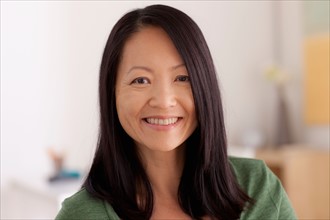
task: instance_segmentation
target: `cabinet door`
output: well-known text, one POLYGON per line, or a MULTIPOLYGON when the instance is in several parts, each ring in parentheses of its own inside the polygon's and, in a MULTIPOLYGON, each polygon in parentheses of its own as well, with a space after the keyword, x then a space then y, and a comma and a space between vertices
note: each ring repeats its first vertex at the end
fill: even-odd
POLYGON ((286 189, 299 218, 302 219, 330 219, 329 210, 330 205, 329 202, 329 189, 330 185, 329 176, 329 154, 314 152, 301 152, 296 155, 292 155, 288 161, 287 161, 283 178, 285 189, 286 189))

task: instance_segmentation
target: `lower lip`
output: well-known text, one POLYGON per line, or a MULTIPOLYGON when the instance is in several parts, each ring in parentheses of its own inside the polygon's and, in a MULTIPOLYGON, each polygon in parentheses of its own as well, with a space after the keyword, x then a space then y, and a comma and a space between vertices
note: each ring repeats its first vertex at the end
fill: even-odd
POLYGON ((176 127, 181 123, 182 119, 183 118, 178 118, 178 120, 173 124, 165 125, 149 124, 147 121, 143 119, 142 122, 147 126, 152 129, 159 131, 168 131, 176 127))

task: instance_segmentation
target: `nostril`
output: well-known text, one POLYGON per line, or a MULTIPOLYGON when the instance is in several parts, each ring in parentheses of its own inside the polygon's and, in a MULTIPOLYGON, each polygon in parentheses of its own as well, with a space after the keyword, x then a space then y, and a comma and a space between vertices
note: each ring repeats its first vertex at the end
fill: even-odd
POLYGON ((168 108, 173 107, 175 106, 177 102, 174 96, 163 97, 157 96, 155 96, 150 99, 149 104, 152 107, 156 107, 164 109, 168 108))

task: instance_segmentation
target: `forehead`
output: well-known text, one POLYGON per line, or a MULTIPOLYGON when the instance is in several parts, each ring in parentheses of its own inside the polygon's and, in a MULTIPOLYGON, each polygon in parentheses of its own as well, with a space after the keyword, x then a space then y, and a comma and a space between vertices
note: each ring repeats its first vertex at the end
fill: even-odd
POLYGON ((120 66, 127 65, 152 65, 156 64, 169 65, 173 66, 178 64, 183 63, 181 57, 178 52, 171 39, 168 35, 162 28, 158 27, 151 26, 147 26, 142 28, 128 39, 124 45, 121 58, 120 66))
POLYGON ((160 41, 161 42, 167 43, 172 42, 168 35, 161 27, 155 26, 144 26, 146 27, 141 27, 128 38, 124 45, 124 48, 129 47, 135 46, 139 46, 143 47, 146 46, 151 45, 160 41))

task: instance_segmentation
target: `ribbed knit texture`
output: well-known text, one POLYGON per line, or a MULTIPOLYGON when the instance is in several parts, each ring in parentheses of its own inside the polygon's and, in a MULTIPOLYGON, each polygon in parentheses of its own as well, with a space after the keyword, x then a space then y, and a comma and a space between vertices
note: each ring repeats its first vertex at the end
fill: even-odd
MULTIPOLYGON (((241 215, 240 220, 288 220, 297 219, 295 214, 292 208, 286 193, 277 177, 270 171, 263 161, 252 159, 229 157, 229 160, 238 182, 248 195, 257 201, 251 208, 244 211, 241 215)), ((108 203, 92 197, 84 188, 72 196, 68 198, 62 203, 62 207, 55 220, 75 220, 73 219, 86 220, 120 220, 120 219, 108 203)))

